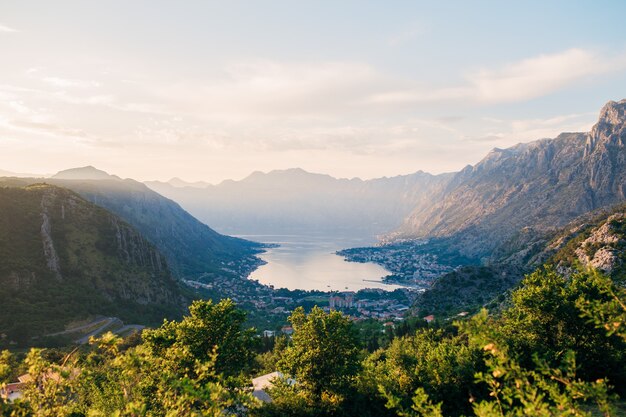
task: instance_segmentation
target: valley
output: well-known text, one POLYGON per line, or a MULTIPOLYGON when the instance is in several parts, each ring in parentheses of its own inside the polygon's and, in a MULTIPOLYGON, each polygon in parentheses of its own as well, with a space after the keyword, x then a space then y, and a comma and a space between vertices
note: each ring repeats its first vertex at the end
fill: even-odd
POLYGON ((626 417, 626 30, 624 1, 572 2, 567 0, 514 2, 352 1, 54 1, 0 1, 0 416, 4 417, 626 417))
MULTIPOLYGON (((568 134, 503 150, 494 150, 478 164, 456 173, 434 176, 424 174, 365 182, 340 180, 296 170, 253 175, 236 186, 247 188, 255 212, 238 212, 251 222, 219 226, 238 236, 223 235, 195 218, 185 208, 219 218, 200 209, 211 205, 210 185, 198 183, 145 184, 106 173, 90 166, 63 171, 49 178, 0 177, 0 258, 0 347, 16 352, 32 346, 62 349, 117 339, 135 343, 162 343, 158 332, 169 332, 188 308, 192 316, 216 309, 229 309, 245 331, 261 362, 293 346, 301 331, 301 317, 339 317, 355 329, 354 341, 373 355, 402 343, 413 332, 450 332, 451 323, 463 330, 463 322, 477 320, 487 312, 505 317, 512 308, 522 308, 526 290, 534 285, 563 285, 562 291, 580 291, 578 280, 587 286, 620 284, 626 276, 626 234, 622 175, 626 170, 626 100, 604 106, 598 122, 588 134, 568 134), (403 194, 402 202, 379 211, 357 210, 371 199, 394 199, 403 194), (586 194, 566 209, 556 203, 584 189, 586 194), (302 189, 309 189, 308 197, 292 205, 288 200, 302 189), (255 210, 279 196, 275 210, 255 210), (159 187, 179 199, 181 205, 153 190, 159 187), (308 208, 322 216, 308 218, 308 208), (277 229, 280 233, 252 233, 277 229), (380 215, 386 222, 371 222, 380 215)), ((238 192, 227 191, 217 205, 234 214, 241 203, 238 192)), ((204 324, 208 317, 182 319, 204 324)), ((225 326, 221 312, 215 326, 225 326)), ((579 355, 594 358, 595 353, 583 351, 579 355)), ((241 355, 252 355, 250 346, 241 355)))
MULTIPOLYGON (((17 190, 45 183, 68 188, 134 226, 162 253, 184 299, 230 297, 250 311, 259 332, 285 324, 290 311, 313 297, 326 306, 336 294, 354 293, 355 299, 367 299, 359 293, 374 288, 389 290, 380 294, 392 306, 396 300, 416 311, 456 312, 490 304, 498 295, 512 287, 541 260, 549 260, 543 249, 560 229, 579 216, 624 201, 622 186, 626 101, 608 103, 601 111, 599 121, 589 133, 565 134, 553 140, 543 140, 503 150, 496 149, 475 166, 456 173, 435 176, 421 172, 412 175, 364 181, 338 179, 297 169, 254 174, 239 182, 226 182, 217 186, 202 183, 188 184, 181 180, 164 183, 148 182, 149 186, 90 167, 69 169, 45 179, 6 177, 0 181, 5 190, 17 190), (484 294, 464 298, 448 285, 458 281, 491 280, 498 284, 484 294), (195 219, 186 209, 244 237, 232 237, 221 234, 195 219), (555 201, 565 201, 572 192, 579 196, 579 202, 565 209, 558 205, 543 208, 555 201), (429 220, 430 232, 417 225, 417 218, 429 220), (446 309, 427 303, 433 293, 446 309), (380 242, 372 247, 374 233, 380 233, 380 242), (285 233, 261 234, 253 232, 275 230, 285 233), (248 220, 224 217, 227 212, 248 220), (177 200, 173 201, 153 190, 158 190, 177 200), (447 287, 450 298, 439 292, 447 287), (384 224, 371 219, 386 219, 384 224), (287 305, 281 297, 291 299, 287 305)), ((60 277, 59 260, 48 240, 56 228, 47 221, 41 226, 45 255, 51 272, 60 277)), ((352 311, 356 320, 368 317, 357 310, 352 311)), ((379 313, 403 316, 384 307, 379 313)))

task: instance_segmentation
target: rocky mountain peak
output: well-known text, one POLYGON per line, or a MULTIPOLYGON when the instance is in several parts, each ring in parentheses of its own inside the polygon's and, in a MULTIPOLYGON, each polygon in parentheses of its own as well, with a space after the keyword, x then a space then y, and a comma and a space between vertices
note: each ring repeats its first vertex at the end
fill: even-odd
POLYGON ((598 145, 609 142, 615 145, 624 145, 626 142, 626 99, 617 102, 610 101, 601 109, 598 121, 593 127, 588 136, 585 152, 585 156, 589 155, 596 149, 598 145))
POLYGON ((618 102, 610 101, 601 109, 598 124, 618 125, 626 123, 626 98, 618 102))

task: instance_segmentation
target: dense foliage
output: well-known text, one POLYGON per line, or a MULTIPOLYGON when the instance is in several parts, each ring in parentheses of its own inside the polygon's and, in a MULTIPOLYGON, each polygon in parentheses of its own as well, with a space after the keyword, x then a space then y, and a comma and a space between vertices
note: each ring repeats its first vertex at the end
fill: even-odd
POLYGON ((254 405, 254 399, 245 390, 246 383, 240 378, 240 370, 252 367, 252 357, 248 349, 253 340, 248 332, 241 329, 243 313, 235 308, 229 299, 216 304, 209 302, 195 302, 190 308, 190 315, 179 322, 166 322, 159 328, 145 333, 144 342, 131 347, 123 345, 122 340, 110 333, 92 342, 92 347, 86 351, 75 350, 67 354, 59 361, 49 361, 42 350, 32 349, 25 359, 30 380, 26 385, 23 399, 12 404, 0 404, 4 416, 32 415, 37 416, 184 416, 220 415, 229 409, 233 413, 254 405))
POLYGON ((502 266, 493 267, 479 266, 464 266, 442 276, 435 280, 432 286, 419 296, 416 303, 419 308, 421 316, 432 314, 439 316, 452 316, 464 311, 471 312, 477 312, 481 306, 504 300, 504 293, 519 283, 522 275, 516 268, 506 268, 502 266))
POLYGON ((485 310, 452 326, 405 327, 400 333, 386 332, 384 346, 368 353, 358 326, 341 313, 313 308, 308 314, 302 309, 295 309, 290 318, 294 331, 293 338, 279 338, 270 352, 254 355, 258 339, 244 327, 245 316, 230 300, 193 302, 188 316, 180 321, 167 321, 157 329, 144 331, 141 339, 123 341, 110 333, 93 342, 91 346, 70 351, 32 350, 22 359, 4 351, 0 356, 0 381, 13 381, 20 367, 30 374, 22 400, 0 404, 1 416, 162 416, 247 415, 260 417, 279 416, 480 416, 615 416, 613 408, 626 382, 626 291, 607 277, 594 271, 581 271, 567 278, 552 269, 544 268, 528 276, 512 294, 510 306, 494 315, 485 310), (283 372, 267 390, 273 401, 263 404, 251 395, 251 378, 275 370, 283 372))

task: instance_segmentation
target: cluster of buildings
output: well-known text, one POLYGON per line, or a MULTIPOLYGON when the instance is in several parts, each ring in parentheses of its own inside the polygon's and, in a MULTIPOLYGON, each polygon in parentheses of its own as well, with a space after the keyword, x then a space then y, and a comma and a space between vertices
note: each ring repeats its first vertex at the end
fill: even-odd
POLYGON ((355 248, 338 252, 338 254, 353 262, 372 262, 381 265, 391 272, 392 274, 384 279, 388 282, 393 282, 425 289, 429 287, 435 279, 445 274, 453 271, 454 267, 439 262, 437 255, 422 252, 416 250, 416 246, 421 246, 420 244, 408 242, 375 247, 355 248))
POLYGON ((203 289, 210 290, 214 287, 212 286, 214 285, 192 280, 187 280, 183 279, 183 282, 188 286, 195 289, 203 289))
POLYGON ((296 307, 302 305, 307 309, 317 304, 326 311, 340 310, 349 315, 355 320, 362 320, 372 318, 383 321, 398 319, 405 316, 416 295, 416 288, 405 288, 391 292, 380 289, 368 289, 357 292, 349 291, 339 293, 300 291, 278 290, 245 277, 228 274, 213 275, 184 280, 186 285, 197 290, 207 297, 229 297, 241 307, 255 312, 257 318, 256 327, 262 329, 268 329, 259 333, 264 336, 272 337, 282 333, 289 335, 292 330, 286 326, 280 330, 278 326, 287 322, 287 318, 296 307))
POLYGON ((343 309, 356 308, 361 307, 363 303, 360 301, 355 301, 356 292, 343 292, 345 293, 330 296, 329 301, 329 308, 332 310, 339 309, 343 309))
MULTIPOLYGON (((395 298, 390 298, 384 297, 385 292, 381 291, 383 296, 376 299, 358 298, 367 294, 367 292, 362 293, 346 292, 335 294, 330 296, 328 310, 342 310, 348 312, 355 320, 370 318, 382 320, 397 319, 403 318, 409 310, 409 306, 395 298)), ((380 292, 375 293, 380 296, 380 292)))

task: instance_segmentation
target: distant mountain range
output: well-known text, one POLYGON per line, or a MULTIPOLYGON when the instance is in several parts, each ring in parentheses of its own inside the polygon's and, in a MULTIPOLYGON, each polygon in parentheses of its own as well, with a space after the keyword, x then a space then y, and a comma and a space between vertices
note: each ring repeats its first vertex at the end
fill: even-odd
POLYGON ((177 177, 174 177, 169 180, 166 183, 174 187, 180 187, 178 188, 184 187, 205 188, 211 185, 210 183, 204 181, 190 182, 185 181, 177 177))
POLYGON ((175 274, 181 276, 208 270, 218 271, 226 260, 242 259, 255 253, 254 245, 241 240, 226 237, 200 224, 169 198, 177 202, 198 219, 223 233, 236 234, 292 234, 296 233, 361 236, 383 235, 385 240, 410 239, 444 239, 450 248, 469 258, 487 261, 505 248, 514 247, 516 242, 528 243, 531 236, 543 235, 564 225, 581 214, 603 207, 608 207, 626 200, 626 100, 606 103, 597 123, 589 133, 564 133, 553 139, 544 139, 504 149, 493 149, 483 160, 456 173, 433 175, 419 171, 409 175, 368 180, 335 178, 298 169, 254 173, 240 181, 227 180, 215 186, 201 182, 191 183, 175 178, 167 182, 151 181, 144 185, 132 180, 124 180, 91 167, 63 171, 50 178, 49 182, 73 189, 88 199, 109 209, 136 227, 161 249, 168 259, 175 274))
POLYGON ((66 180, 121 180, 121 178, 115 175, 108 174, 107 172, 98 169, 92 166, 86 166, 84 167, 74 168, 61 171, 50 177, 53 179, 66 180))
POLYGON ((68 322, 98 315, 114 315, 123 319, 145 323, 160 323, 164 317, 175 317, 181 314, 185 306, 178 283, 171 274, 164 256, 134 228, 117 216, 87 201, 72 191, 47 184, 36 184, 23 187, 0 187, 0 304, 0 329, 12 339, 25 343, 31 336, 61 330, 68 322))
POLYGON ((49 175, 45 175, 28 173, 19 173, 0 169, 0 177, 49 177, 49 175))
POLYGON ((145 183, 153 190, 178 202, 188 211, 206 223, 225 233, 238 234, 265 234, 322 233, 328 235, 371 236, 386 232, 399 226, 404 218, 416 207, 426 203, 443 190, 442 185, 448 181, 450 174, 436 175, 420 172, 409 175, 369 180, 353 179, 338 179, 327 175, 310 173, 298 168, 265 173, 255 172, 241 181, 228 180, 216 185, 201 187, 182 187, 168 183, 154 181, 145 183))

